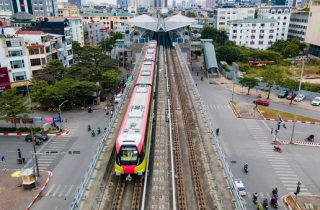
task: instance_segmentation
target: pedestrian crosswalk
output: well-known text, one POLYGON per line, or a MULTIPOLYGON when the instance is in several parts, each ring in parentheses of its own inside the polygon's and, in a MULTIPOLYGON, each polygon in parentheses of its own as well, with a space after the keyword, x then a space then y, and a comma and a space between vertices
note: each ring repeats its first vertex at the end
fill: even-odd
POLYGON ((231 108, 229 104, 225 104, 223 105, 204 105, 207 107, 204 107, 208 110, 209 109, 231 109, 231 108))
POLYGON ((66 125, 65 129, 69 131, 69 136, 75 134, 79 126, 77 125, 79 124, 74 123, 70 123, 66 125))
MULTIPOLYGON (((295 173, 288 164, 281 153, 276 153, 273 148, 273 144, 270 144, 271 136, 265 133, 256 120, 246 119, 244 121, 247 127, 259 146, 262 152, 270 163, 279 178, 284 185, 288 193, 295 193, 298 181, 301 181, 295 173)), ((308 195, 309 193, 307 188, 302 184, 300 187, 300 194, 308 195)))
POLYGON ((47 191, 44 192, 44 196, 59 197, 65 197, 63 198, 70 197, 74 197, 75 194, 78 187, 74 185, 57 184, 53 184, 50 186, 48 186, 47 191))
POLYGON ((50 141, 48 146, 44 152, 45 154, 38 155, 38 165, 40 170, 48 170, 48 168, 55 159, 63 149, 69 140, 71 138, 68 136, 58 136, 60 137, 56 137, 51 141, 50 141))

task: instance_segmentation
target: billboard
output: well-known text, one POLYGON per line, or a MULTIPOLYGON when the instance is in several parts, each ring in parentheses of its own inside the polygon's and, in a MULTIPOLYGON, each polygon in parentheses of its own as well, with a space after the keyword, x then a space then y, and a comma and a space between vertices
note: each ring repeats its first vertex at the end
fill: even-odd
POLYGON ((7 67, 0 67, 0 92, 3 92, 5 90, 11 89, 9 75, 8 76, 8 71, 7 67))

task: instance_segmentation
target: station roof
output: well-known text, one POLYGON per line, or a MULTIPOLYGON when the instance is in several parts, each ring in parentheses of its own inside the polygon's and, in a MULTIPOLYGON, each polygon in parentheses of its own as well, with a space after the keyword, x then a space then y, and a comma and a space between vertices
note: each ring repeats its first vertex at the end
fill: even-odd
POLYGON ((176 15, 165 18, 158 18, 147 15, 143 14, 145 15, 142 15, 138 16, 126 21, 126 23, 132 25, 147 29, 153 31, 157 32, 158 31, 165 31, 165 32, 177 29, 183 27, 191 25, 193 23, 197 22, 195 19, 189 18, 185 16, 180 15, 176 15))
POLYGON ((208 69, 218 69, 218 66, 215 51, 213 44, 208 42, 206 42, 203 44, 205 61, 206 67, 208 69))

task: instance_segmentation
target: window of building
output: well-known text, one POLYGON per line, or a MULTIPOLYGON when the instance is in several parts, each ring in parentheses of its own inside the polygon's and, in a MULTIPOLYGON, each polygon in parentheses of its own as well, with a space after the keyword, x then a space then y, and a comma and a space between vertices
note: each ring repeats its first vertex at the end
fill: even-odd
POLYGON ((37 59, 30 59, 30 62, 31 66, 36 66, 41 65, 41 59, 39 58, 35 58, 37 59))
POLYGON ((65 31, 65 35, 68 36, 70 36, 71 33, 70 30, 66 30, 68 31, 65 31))
POLYGON ((251 40, 250 45, 254 45, 254 41, 252 41, 251 40))
POLYGON ((283 22, 283 25, 286 25, 286 22, 283 22))
POLYGON ((237 37, 238 36, 234 35, 233 34, 232 39, 236 39, 237 37))
POLYGON ((17 50, 15 51, 8 51, 8 56, 11 57, 22 56, 23 55, 22 50, 17 50))
POLYGON ((36 49, 29 49, 29 55, 33 55, 40 54, 40 50, 38 48, 36 49))
POLYGON ((14 82, 15 81, 19 81, 26 80, 26 72, 13 72, 12 74, 14 82))
POLYGON ((70 61, 69 59, 69 65, 72 65, 74 63, 72 58, 70 61))
POLYGON ((24 60, 19 60, 15 61, 10 61, 11 69, 25 68, 23 67, 25 67, 24 62, 24 60))
POLYGON ((282 33, 281 36, 284 36, 284 33, 282 33))
POLYGON ((263 41, 259 41, 259 45, 263 45, 263 41))
POLYGON ((41 1, 39 1, 39 4, 42 5, 44 3, 41 1))
POLYGON ((270 41, 269 40, 268 45, 272 45, 273 43, 274 42, 270 41))
POLYGON ((72 55, 73 54, 72 49, 71 49, 67 51, 68 55, 72 55))
POLYGON ((265 24, 263 23, 261 23, 261 26, 265 26, 265 24))
POLYGON ((12 47, 11 41, 6 41, 6 46, 8 47, 12 47))
POLYGON ((273 39, 273 36, 269 36, 269 39, 273 39))
POLYGON ((278 12, 278 14, 281 14, 282 12, 283 11, 279 9, 278 12))
POLYGON ((274 30, 270 30, 270 33, 274 33, 274 30))
MULTIPOLYGON (((276 19, 280 20, 281 19, 280 16, 276 19)), ((279 26, 279 23, 278 24, 279 26)))
POLYGON ((38 10, 38 7, 34 7, 35 10, 38 10))
POLYGON ((255 39, 255 36, 253 35, 252 34, 251 39, 255 39))
POLYGON ((260 33, 264 33, 264 30, 260 30, 260 33))
POLYGON ((251 30, 251 33, 256 33, 256 30, 251 30))
POLYGON ((252 24, 253 27, 257 26, 255 25, 257 24, 252 24))
POLYGON ((46 49, 46 53, 49 53, 51 51, 49 46, 47 46, 46 49))
POLYGON ((236 11, 233 11, 232 14, 236 14, 236 11))
POLYGON ((40 7, 40 11, 43 11, 43 7, 40 7))
POLYGON ((233 33, 237 33, 237 30, 233 30, 233 33))
POLYGON ((71 39, 67 39, 67 45, 71 45, 72 44, 72 40, 71 39))

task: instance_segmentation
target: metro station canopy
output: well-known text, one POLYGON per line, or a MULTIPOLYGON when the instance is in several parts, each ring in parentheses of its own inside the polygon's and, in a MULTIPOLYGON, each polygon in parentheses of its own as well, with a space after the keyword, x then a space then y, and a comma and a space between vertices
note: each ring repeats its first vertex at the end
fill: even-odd
POLYGON ((190 25, 195 22, 197 22, 195 19, 189 18, 185 16, 179 15, 175 15, 170 17, 164 18, 158 18, 147 15, 144 14, 131 19, 125 22, 128 24, 136 26, 153 31, 158 32, 162 32, 160 31, 166 32, 180 28, 190 25))

